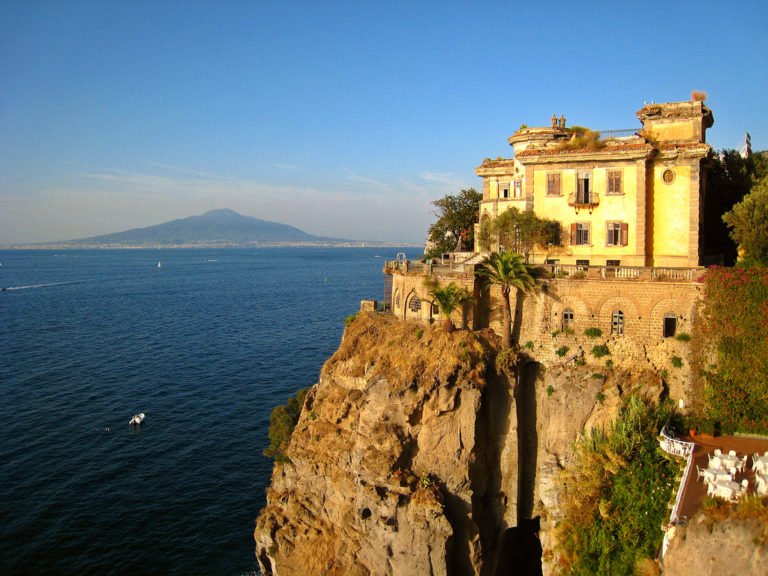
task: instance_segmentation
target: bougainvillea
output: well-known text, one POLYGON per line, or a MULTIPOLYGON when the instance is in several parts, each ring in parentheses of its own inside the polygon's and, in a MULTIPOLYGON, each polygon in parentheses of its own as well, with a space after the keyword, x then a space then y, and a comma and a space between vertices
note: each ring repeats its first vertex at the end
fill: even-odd
POLYGON ((704 313, 705 329, 717 345, 718 357, 718 367, 704 374, 707 383, 705 399, 707 416, 720 424, 722 432, 768 432, 768 268, 735 268, 712 267, 707 272, 704 288, 704 313))

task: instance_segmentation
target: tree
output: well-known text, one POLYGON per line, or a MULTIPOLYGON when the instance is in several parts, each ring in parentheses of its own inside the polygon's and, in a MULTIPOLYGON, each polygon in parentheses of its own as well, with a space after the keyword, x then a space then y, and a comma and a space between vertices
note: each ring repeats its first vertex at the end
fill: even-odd
POLYGON ((425 255, 430 258, 439 257, 442 253, 466 249, 474 249, 474 227, 479 211, 479 204, 483 196, 473 188, 462 190, 459 195, 448 195, 433 202, 437 209, 434 213, 439 219, 430 226, 428 233, 428 248, 425 255))
POLYGON ((522 255, 510 252, 494 252, 485 258, 476 273, 481 282, 481 290, 486 291, 493 285, 499 286, 502 294, 502 346, 506 348, 511 347, 511 308, 509 296, 513 288, 520 292, 524 292, 533 290, 535 283, 533 266, 525 262, 522 255))
POLYGON ((740 252, 745 251, 744 263, 762 266, 768 266, 768 175, 753 186, 751 191, 738 203, 733 206, 732 210, 723 215, 722 220, 731 228, 730 236, 738 246, 740 252))
POLYGON ((479 236, 479 244, 487 250, 495 239, 501 249, 509 249, 522 255, 527 263, 530 259, 536 245, 548 251, 554 246, 560 246, 561 225, 558 221, 537 216, 533 211, 527 210, 521 211, 514 206, 502 213, 488 225, 484 224, 481 228, 479 236))
POLYGON ((309 389, 307 388, 298 390, 294 397, 289 398, 285 405, 281 405, 274 408, 270 416, 270 425, 268 433, 270 440, 270 446, 262 452, 265 456, 274 458, 278 461, 284 461, 286 458, 283 453, 290 439, 292 433, 298 422, 303 406, 306 395, 309 389))
POLYGON ((762 180, 768 173, 768 157, 758 153, 744 159, 737 150, 723 150, 719 155, 714 157, 707 179, 707 184, 703 202, 703 229, 705 233, 702 239, 703 256, 721 256, 724 263, 729 265, 736 261, 736 249, 730 236, 728 228, 721 217, 728 212, 747 195, 756 182, 762 180))
POLYGON ((430 295, 433 299, 430 302, 437 305, 440 312, 444 317, 444 322, 443 327, 448 332, 452 332, 455 328, 451 316, 456 309, 471 301, 472 298, 467 289, 459 286, 452 282, 446 286, 442 286, 429 276, 424 279, 424 284, 427 288, 430 295))

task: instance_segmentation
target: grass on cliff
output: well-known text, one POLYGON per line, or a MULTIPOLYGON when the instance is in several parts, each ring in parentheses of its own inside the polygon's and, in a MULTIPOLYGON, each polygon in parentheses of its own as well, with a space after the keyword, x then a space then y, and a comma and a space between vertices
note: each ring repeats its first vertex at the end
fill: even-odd
POLYGON ((634 396, 629 398, 608 430, 594 429, 579 440, 575 448, 575 463, 562 473, 563 517, 557 528, 557 549, 560 554, 560 570, 562 574, 593 575, 632 575, 646 559, 652 559, 663 536, 661 527, 668 517, 667 505, 677 484, 674 478, 681 468, 677 462, 668 460, 660 450, 656 438, 667 412, 634 396))
POLYGON ((468 331, 445 332, 439 325, 426 326, 416 323, 405 323, 391 316, 374 313, 359 313, 347 327, 341 344, 336 352, 323 367, 324 376, 331 373, 351 377, 368 379, 374 376, 387 378, 392 383, 402 386, 419 385, 431 387, 439 383, 466 382, 471 386, 484 387, 487 367, 493 366, 498 348, 498 337, 489 331, 474 332, 468 331))

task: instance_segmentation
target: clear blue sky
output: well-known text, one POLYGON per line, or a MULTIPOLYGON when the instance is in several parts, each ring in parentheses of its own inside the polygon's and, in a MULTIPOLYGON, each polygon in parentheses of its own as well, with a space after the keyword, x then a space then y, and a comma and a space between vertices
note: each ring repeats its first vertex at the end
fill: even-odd
POLYGON ((551 115, 564 113, 569 123, 607 130, 640 127, 635 113, 645 102, 688 100, 692 89, 705 90, 716 121, 707 138, 716 149, 740 147, 745 131, 751 132, 754 150, 768 149, 768 2, 529 2, 209 1, 0 1, 0 244, 71 239, 147 226, 220 208, 290 224, 314 234, 374 240, 421 241, 433 217, 431 200, 482 184, 472 171, 487 157, 512 155, 506 140, 521 124, 547 125, 551 115))

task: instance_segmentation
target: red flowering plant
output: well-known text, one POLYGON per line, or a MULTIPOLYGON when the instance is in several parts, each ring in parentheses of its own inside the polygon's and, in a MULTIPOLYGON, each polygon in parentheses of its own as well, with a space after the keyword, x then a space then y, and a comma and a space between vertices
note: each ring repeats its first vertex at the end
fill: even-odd
POLYGON ((738 268, 712 267, 707 272, 704 288, 704 314, 705 330, 716 344, 718 353, 718 364, 713 370, 703 373, 706 380, 705 396, 707 417, 719 423, 722 431, 727 433, 736 431, 768 433, 768 268, 738 268))

